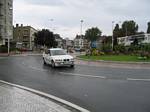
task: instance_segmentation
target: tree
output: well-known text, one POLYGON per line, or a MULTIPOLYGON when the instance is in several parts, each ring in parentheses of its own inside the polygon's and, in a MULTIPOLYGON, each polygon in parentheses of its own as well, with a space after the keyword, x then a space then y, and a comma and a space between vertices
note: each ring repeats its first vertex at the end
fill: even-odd
POLYGON ((121 29, 119 28, 119 24, 116 24, 116 25, 113 31, 114 41, 114 46, 117 45, 118 45, 117 38, 121 36, 121 29))
POLYGON ((47 29, 42 29, 42 30, 37 32, 36 34, 35 32, 35 44, 36 46, 39 45, 45 46, 44 45, 51 48, 52 47, 56 47, 57 45, 57 41, 56 43, 55 38, 53 32, 51 32, 47 29))
POLYGON ((148 33, 150 33, 150 22, 148 22, 147 34, 148 33))
POLYGON ((125 21, 122 25, 122 30, 121 28, 122 36, 124 36, 135 35, 138 31, 138 25, 136 23, 136 21, 135 23, 132 19, 131 21, 125 21))
POLYGON ((137 43, 139 43, 137 38, 135 38, 132 44, 135 46, 139 44, 137 43))
POLYGON ((97 40, 101 35, 102 33, 97 27, 93 27, 93 28, 86 30, 85 37, 88 41, 92 42, 97 40))

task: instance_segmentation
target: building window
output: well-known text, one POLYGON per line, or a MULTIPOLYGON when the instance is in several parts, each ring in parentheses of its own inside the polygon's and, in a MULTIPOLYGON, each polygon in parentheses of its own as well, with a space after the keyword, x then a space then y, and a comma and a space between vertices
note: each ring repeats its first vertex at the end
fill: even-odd
POLYGON ((27 40, 28 38, 28 36, 23 36, 23 40, 27 40))
POLYGON ((26 37, 29 33, 28 30, 24 30, 24 34, 26 37))

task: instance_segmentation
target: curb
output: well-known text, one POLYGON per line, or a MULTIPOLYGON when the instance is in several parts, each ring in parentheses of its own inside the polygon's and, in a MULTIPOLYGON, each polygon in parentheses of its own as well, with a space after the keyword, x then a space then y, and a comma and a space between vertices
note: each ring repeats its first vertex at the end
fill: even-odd
POLYGON ((22 56, 41 56, 43 54, 9 54, 11 55, 5 54, 0 54, 0 57, 6 57, 13 56, 11 57, 15 56, 19 56, 17 57, 22 56))
POLYGON ((31 92, 35 94, 49 98, 55 101, 63 104, 73 108, 79 111, 80 112, 91 112, 88 110, 83 108, 76 105, 72 103, 57 97, 43 92, 33 89, 23 86, 11 83, 1 80, 0 81, 0 82, 5 84, 8 85, 16 87, 27 91, 31 92))
POLYGON ((106 63, 119 64, 141 64, 150 65, 150 62, 127 62, 121 61, 123 62, 117 61, 112 61, 98 60, 92 60, 84 59, 77 57, 75 58, 78 60, 79 60, 87 62, 101 62, 106 63))

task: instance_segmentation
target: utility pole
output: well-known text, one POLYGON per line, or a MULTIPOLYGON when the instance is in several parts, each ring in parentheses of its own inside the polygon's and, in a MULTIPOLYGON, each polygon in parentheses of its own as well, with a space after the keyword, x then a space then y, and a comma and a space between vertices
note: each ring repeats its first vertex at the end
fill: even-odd
POLYGON ((81 21, 81 29, 80 34, 82 37, 82 32, 83 22, 85 21, 81 20, 80 23, 81 21))
POLYGON ((113 52, 114 42, 114 32, 113 34, 114 27, 114 23, 116 22, 112 21, 112 50, 113 52))

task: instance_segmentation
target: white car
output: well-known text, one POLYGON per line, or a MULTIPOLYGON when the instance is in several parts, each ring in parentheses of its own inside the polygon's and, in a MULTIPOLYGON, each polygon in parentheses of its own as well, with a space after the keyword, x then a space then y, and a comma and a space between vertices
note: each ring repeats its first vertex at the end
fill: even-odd
POLYGON ((70 55, 65 52, 66 51, 60 48, 53 48, 51 49, 45 50, 45 52, 43 54, 43 60, 44 64, 49 64, 53 67, 63 66, 67 66, 74 67, 74 58, 70 55))

